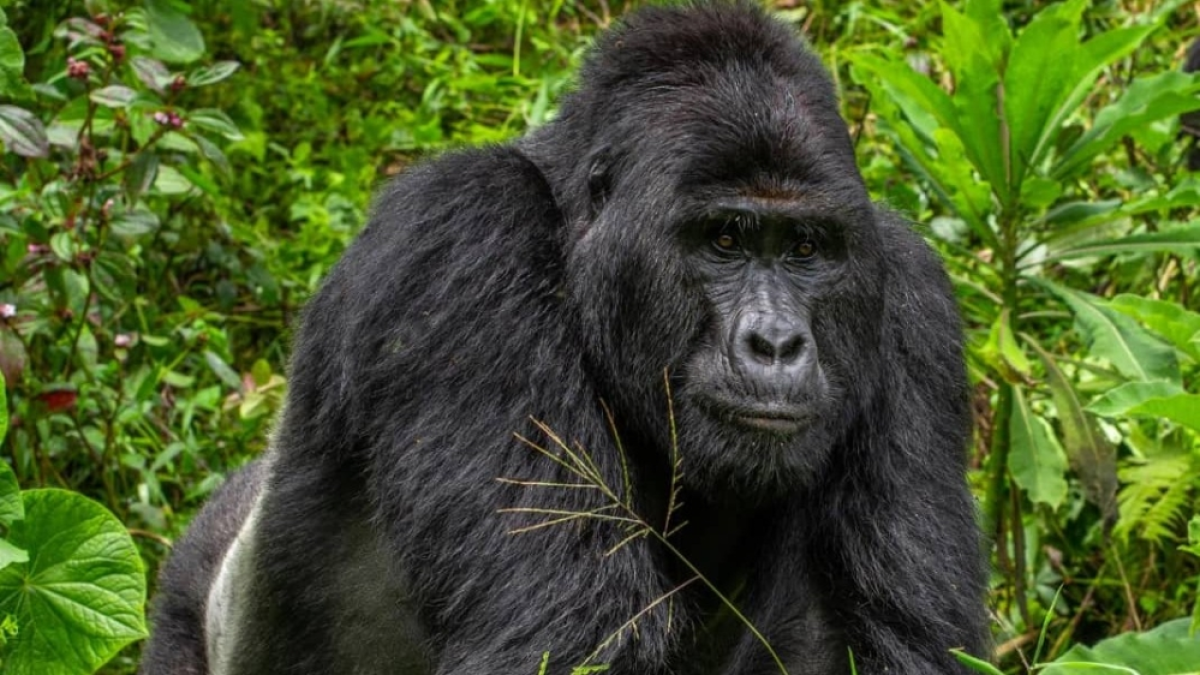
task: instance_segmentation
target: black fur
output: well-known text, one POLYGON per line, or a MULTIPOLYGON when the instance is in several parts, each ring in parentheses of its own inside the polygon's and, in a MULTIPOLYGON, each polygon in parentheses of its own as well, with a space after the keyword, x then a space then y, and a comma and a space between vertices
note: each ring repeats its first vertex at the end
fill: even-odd
MULTIPOLYGON (((1180 134, 1187 138, 1187 149, 1184 153, 1187 161, 1187 166, 1190 171, 1200 171, 1200 148, 1197 144, 1197 140, 1200 136, 1200 110, 1183 113, 1180 117, 1180 134)), ((1194 73, 1200 70, 1200 39, 1196 39, 1188 47, 1182 69, 1186 73, 1194 73)))
MULTIPOLYGON (((985 641, 981 550, 964 476, 969 421, 960 327, 951 290, 938 258, 901 220, 869 203, 829 78, 791 30, 744 3, 641 10, 601 38, 556 121, 512 145, 452 153, 410 171, 383 190, 370 223, 309 304, 295 347, 287 406, 276 437, 255 535, 253 574, 241 597, 250 609, 237 626, 233 673, 536 673, 542 652, 550 652, 552 674, 590 659, 622 674, 779 672, 771 654, 695 575, 692 565, 732 600, 794 675, 847 673, 850 649, 860 674, 966 673, 947 650, 960 646, 980 655, 985 641), (512 530, 553 518, 512 508, 620 515, 599 490, 551 485, 582 482, 513 434, 554 450, 554 442, 533 420, 589 455, 597 473, 648 522, 683 524, 669 539, 687 563, 650 536, 629 541, 621 523, 582 517, 515 535, 512 530), (681 508, 671 513, 673 422, 678 434, 681 508), (818 254, 795 247, 811 238, 818 254)), ((204 672, 202 592, 212 575, 208 548, 229 546, 214 520, 242 522, 249 507, 240 490, 228 489, 207 506, 164 576, 143 674, 204 672)))

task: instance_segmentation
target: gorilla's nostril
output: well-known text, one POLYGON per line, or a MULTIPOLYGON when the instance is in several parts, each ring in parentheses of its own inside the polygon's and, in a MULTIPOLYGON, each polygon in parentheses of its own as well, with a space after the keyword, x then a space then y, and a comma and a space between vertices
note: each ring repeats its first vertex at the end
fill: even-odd
POLYGON ((756 357, 764 358, 769 361, 775 360, 776 354, 776 348, 771 342, 761 335, 753 332, 749 337, 749 343, 751 354, 756 357))
POLYGON ((792 362, 799 358, 803 349, 805 342, 803 336, 795 335, 785 341, 779 349, 778 357, 781 362, 786 363, 792 362))

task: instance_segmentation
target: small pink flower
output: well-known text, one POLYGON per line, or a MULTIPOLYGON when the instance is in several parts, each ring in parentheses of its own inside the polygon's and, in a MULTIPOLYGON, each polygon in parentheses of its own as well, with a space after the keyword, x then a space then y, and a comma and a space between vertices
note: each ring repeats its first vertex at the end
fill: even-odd
POLYGON ((16 314, 16 308, 15 304, 8 303, 0 304, 0 318, 13 318, 16 314))
POLYGON ((90 71, 90 65, 85 61, 69 57, 68 60, 67 71, 68 77, 80 80, 86 80, 90 71))
POLYGON ((133 342, 133 337, 128 334, 118 334, 114 336, 114 345, 117 347, 129 347, 133 342))

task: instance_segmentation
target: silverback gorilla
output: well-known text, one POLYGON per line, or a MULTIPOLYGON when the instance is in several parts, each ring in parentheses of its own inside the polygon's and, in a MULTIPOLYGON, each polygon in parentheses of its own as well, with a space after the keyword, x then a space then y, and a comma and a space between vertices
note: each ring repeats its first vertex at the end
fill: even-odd
POLYGON ((287 404, 268 455, 233 477, 204 509, 164 569, 142 672, 147 675, 536 674, 544 651, 552 674, 589 662, 616 674, 817 674, 863 674, 919 675, 962 673, 949 649, 981 651, 985 638, 981 549, 964 475, 969 416, 960 327, 949 283, 937 257, 901 220, 869 201, 828 76, 790 28, 737 0, 639 10, 599 39, 556 120, 512 144, 451 153, 404 173, 380 194, 369 224, 309 303, 295 345, 287 404), (585 457, 591 483, 571 471, 568 452, 585 457), (661 538, 630 526, 630 512, 657 528, 661 538))

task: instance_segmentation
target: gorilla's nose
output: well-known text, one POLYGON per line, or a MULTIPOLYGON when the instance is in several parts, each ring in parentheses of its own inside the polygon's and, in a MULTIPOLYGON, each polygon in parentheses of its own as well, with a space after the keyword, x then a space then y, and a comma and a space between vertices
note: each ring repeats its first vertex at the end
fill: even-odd
POLYGON ((775 313, 752 313, 744 317, 734 339, 734 356, 741 366, 759 369, 790 371, 804 366, 810 359, 805 358, 808 351, 812 349, 811 336, 803 322, 775 313))
POLYGON ((764 365, 787 365, 798 360, 802 353, 806 342, 805 337, 799 330, 750 331, 746 336, 743 350, 748 357, 764 365))

